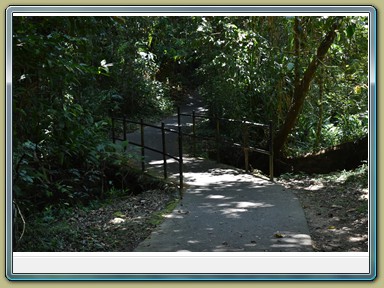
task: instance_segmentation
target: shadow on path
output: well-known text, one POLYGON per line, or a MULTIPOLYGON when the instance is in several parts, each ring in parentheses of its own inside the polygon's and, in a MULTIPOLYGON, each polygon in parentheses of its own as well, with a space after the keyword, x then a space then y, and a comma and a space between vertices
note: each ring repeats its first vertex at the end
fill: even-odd
MULTIPOLYGON (((297 199, 292 192, 275 183, 245 173, 241 170, 209 160, 200 158, 183 157, 184 182, 186 187, 183 198, 174 211, 165 217, 165 221, 144 241, 134 250, 140 252, 169 252, 186 251, 197 252, 256 251, 260 252, 267 251, 312 251, 311 241, 304 213, 297 199)), ((151 151, 145 151, 148 170, 162 175, 163 164, 162 155, 151 151)), ((161 150, 161 131, 150 127, 145 127, 145 144, 161 150)), ((166 137, 167 151, 171 154, 177 156, 177 134, 167 133, 166 137)), ((182 113, 190 113, 194 110, 205 110, 191 95, 188 102, 182 107, 182 113)), ((168 169, 170 178, 178 179, 178 162, 172 159, 167 159, 168 169)), ((164 120, 167 127, 177 128, 177 114, 164 120)), ((140 132, 128 134, 128 140, 140 143, 140 132)), ((182 125, 189 125, 192 120, 190 117, 182 117, 182 125)))
POLYGON ((135 251, 171 252, 184 251, 198 252, 255 251, 261 252, 270 251, 312 251, 309 233, 304 214, 297 198, 289 191, 278 185, 248 174, 241 174, 239 170, 220 165, 207 160, 202 160, 199 164, 200 172, 195 165, 184 174, 185 181, 188 187, 180 204, 171 214, 166 215, 166 219, 151 236, 139 245, 135 251))

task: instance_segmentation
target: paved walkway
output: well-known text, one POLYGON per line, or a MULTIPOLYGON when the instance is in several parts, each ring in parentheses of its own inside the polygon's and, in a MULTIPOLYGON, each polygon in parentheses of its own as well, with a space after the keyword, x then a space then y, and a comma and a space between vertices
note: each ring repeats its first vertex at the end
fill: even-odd
MULTIPOLYGON (((243 252, 289 251, 293 252, 306 251, 312 251, 309 232, 304 214, 298 200, 292 192, 275 183, 271 182, 266 178, 246 174, 241 170, 205 159, 188 157, 184 158, 184 182, 186 187, 184 191, 184 197, 174 211, 168 215, 163 223, 144 241, 139 245, 135 251, 140 252, 175 252, 180 251, 203 252, 225 252, 230 251, 243 252)), ((145 129, 145 144, 161 148, 161 136, 160 131, 149 127, 145 129)), ((146 151, 146 156, 149 168, 158 173, 162 173, 162 158, 161 154, 146 151)), ((192 98, 182 109, 182 113, 189 113, 193 110, 202 109, 199 102, 192 98)), ((170 134, 166 136, 170 154, 177 151, 177 135, 170 134)), ((171 159, 169 165, 170 177, 178 179, 178 163, 171 159)), ((164 119, 166 124, 177 127, 177 116, 164 119)), ((139 142, 140 134, 135 133, 128 135, 128 140, 139 142)), ((187 125, 192 120, 187 117, 182 117, 182 125, 187 125)))

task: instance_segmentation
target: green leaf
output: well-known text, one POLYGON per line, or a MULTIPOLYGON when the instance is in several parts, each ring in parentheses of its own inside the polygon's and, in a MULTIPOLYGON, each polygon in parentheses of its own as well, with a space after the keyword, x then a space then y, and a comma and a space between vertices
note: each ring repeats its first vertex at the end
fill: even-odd
POLYGON ((124 148, 128 147, 129 143, 129 142, 127 139, 126 141, 122 141, 121 144, 122 147, 124 148))
POLYGON ((352 24, 348 26, 346 30, 347 37, 351 39, 353 36, 355 32, 356 28, 356 24, 352 24))
POLYGON ((58 154, 59 158, 59 161, 60 165, 63 165, 64 161, 64 153, 63 152, 59 152, 59 156, 58 154))

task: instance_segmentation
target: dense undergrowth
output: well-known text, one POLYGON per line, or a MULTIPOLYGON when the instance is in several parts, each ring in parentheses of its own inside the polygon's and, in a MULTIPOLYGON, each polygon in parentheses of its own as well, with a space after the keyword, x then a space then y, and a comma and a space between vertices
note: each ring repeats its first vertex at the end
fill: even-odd
POLYGON ((132 177, 129 185, 123 190, 113 188, 107 191, 104 198, 90 201, 85 205, 51 205, 26 217, 21 215, 16 215, 15 243, 14 251, 43 252, 59 252, 64 251, 68 252, 125 251, 131 251, 150 234, 153 229, 163 221, 163 215, 172 211, 178 201, 178 190, 171 184, 148 175, 143 175, 138 173, 132 177))

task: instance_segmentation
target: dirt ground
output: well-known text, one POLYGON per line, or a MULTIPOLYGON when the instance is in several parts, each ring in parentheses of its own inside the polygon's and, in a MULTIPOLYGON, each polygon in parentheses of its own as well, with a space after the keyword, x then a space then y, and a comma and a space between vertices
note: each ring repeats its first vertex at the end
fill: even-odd
MULTIPOLYGON (((368 205, 367 170, 362 169, 350 172, 337 172, 325 175, 285 175, 277 179, 279 183, 293 191, 300 201, 305 213, 313 242, 313 251, 326 252, 368 252, 368 205)), ((130 197, 123 201, 119 200, 103 208, 84 215, 86 221, 79 221, 83 223, 87 223, 91 226, 103 224, 104 230, 109 236, 90 238, 94 240, 98 239, 108 239, 105 246, 98 248, 105 251, 131 251, 150 234, 151 230, 157 225, 156 221, 161 221, 161 217, 152 217, 167 207, 172 199, 169 193, 159 191, 148 191, 136 196, 130 197), (125 221, 130 219, 135 221, 125 221)))
MULTIPOLYGON (((163 219, 162 215, 170 212, 177 203, 177 189, 167 186, 148 190, 138 194, 111 199, 106 203, 101 203, 95 207, 71 209, 69 212, 58 215, 44 215, 28 225, 21 245, 15 251, 115 251, 133 251, 151 232, 163 219)), ((293 191, 300 201, 305 213, 312 238, 314 251, 336 252, 368 252, 368 189, 367 185, 368 173, 366 167, 347 172, 337 172, 325 175, 286 174, 276 179, 278 183, 293 191)))
POLYGON ((286 175, 278 179, 281 184, 293 191, 300 201, 305 213, 312 238, 314 251, 320 251, 329 252, 333 251, 342 252, 364 252, 368 251, 368 200, 369 198, 367 184, 368 175, 366 170, 354 172, 338 172, 325 175, 286 175))

